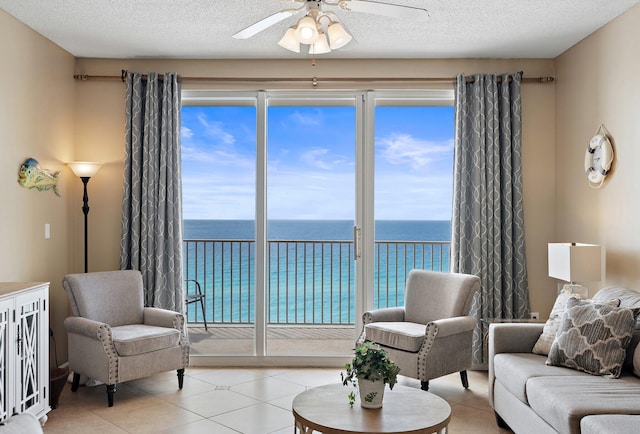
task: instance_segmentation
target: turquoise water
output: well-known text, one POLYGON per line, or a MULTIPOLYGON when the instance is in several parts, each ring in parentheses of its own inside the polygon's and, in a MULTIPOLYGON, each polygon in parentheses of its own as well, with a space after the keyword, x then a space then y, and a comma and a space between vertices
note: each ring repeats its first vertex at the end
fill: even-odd
MULTIPOLYGON (((354 322, 354 274, 352 236, 353 222, 345 220, 274 220, 267 224, 268 248, 267 253, 268 321, 273 324, 350 324, 354 322)), ((187 279, 197 279, 207 295, 207 321, 233 324, 254 323, 255 279, 254 222, 247 220, 184 220, 185 258, 184 270, 187 279)), ((411 268, 419 268, 449 271, 450 221, 377 221, 375 227, 376 237, 374 283, 374 307, 396 306, 403 303, 405 278, 411 268), (428 242, 445 242, 441 251, 441 244, 428 242)), ((201 321, 201 311, 191 304, 188 313, 191 322, 201 321)))

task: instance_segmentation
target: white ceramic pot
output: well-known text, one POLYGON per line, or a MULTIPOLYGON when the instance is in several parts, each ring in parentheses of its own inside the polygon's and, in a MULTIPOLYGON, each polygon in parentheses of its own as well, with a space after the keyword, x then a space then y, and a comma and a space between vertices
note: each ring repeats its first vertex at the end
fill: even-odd
POLYGON ((385 383, 381 381, 374 382, 369 380, 359 379, 358 382, 361 405, 363 408, 372 409, 378 409, 382 407, 383 398, 385 386, 385 383))

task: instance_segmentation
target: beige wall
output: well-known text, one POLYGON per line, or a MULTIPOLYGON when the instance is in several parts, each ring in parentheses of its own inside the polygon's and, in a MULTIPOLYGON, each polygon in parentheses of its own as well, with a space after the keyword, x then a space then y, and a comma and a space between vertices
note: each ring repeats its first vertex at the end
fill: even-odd
POLYGON ((572 241, 600 243, 606 252, 604 281, 592 283, 592 295, 596 288, 613 285, 626 286, 640 290, 640 209, 638 171, 640 165, 640 87, 637 82, 640 69, 640 4, 558 57, 556 61, 556 193, 556 241, 572 241), (584 172, 584 153, 589 141, 600 124, 604 124, 612 137, 616 158, 611 174, 602 188, 593 190, 588 186, 584 172))
POLYGON ((67 299, 61 286, 62 276, 69 271, 73 252, 70 248, 69 204, 79 195, 78 181, 64 163, 73 159, 75 107, 75 82, 70 77, 73 73, 75 58, 0 10, 0 281, 51 281, 50 314, 62 363, 66 358, 66 335, 61 324, 67 313, 67 299), (28 156, 37 159, 43 168, 61 172, 58 185, 62 197, 58 197, 51 191, 27 190, 17 183, 19 166, 28 156), (44 239, 44 227, 47 222, 51 228, 51 239, 44 239))

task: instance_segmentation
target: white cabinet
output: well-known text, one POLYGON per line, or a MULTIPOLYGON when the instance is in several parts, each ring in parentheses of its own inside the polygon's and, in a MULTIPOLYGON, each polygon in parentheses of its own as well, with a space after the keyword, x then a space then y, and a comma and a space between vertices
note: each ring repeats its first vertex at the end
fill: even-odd
POLYGON ((49 322, 48 301, 49 283, 0 283, 0 421, 19 413, 30 412, 45 423, 49 409, 49 322))

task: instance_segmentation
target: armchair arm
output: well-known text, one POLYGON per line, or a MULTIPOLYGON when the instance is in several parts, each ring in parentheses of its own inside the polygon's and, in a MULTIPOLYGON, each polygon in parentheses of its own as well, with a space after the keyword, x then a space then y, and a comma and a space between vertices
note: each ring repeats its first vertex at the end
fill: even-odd
POLYGON ((471 316, 464 316, 460 317, 446 318, 430 322, 426 327, 425 334, 428 336, 433 333, 433 338, 441 338, 474 330, 477 324, 477 322, 475 318, 471 316))
POLYGON ((178 312, 158 308, 148 307, 144 307, 144 324, 161 327, 174 328, 183 332, 185 322, 184 315, 178 312))
POLYGON ((363 324, 366 324, 374 322, 400 322, 404 321, 404 314, 405 310, 404 307, 392 307, 388 308, 383 308, 365 312, 363 315, 363 324))
POLYGON ((472 337, 477 324, 476 318, 472 316, 460 316, 451 318, 446 318, 429 322, 425 328, 425 336, 417 357, 417 378, 421 381, 427 381, 453 372, 466 370, 471 366, 472 344, 472 337))
POLYGON ((356 341, 356 345, 362 345, 366 340, 366 332, 365 325, 374 322, 404 322, 404 314, 405 310, 404 307, 391 307, 389 308, 383 308, 370 311, 364 312, 362 317, 363 321, 363 325, 361 333, 356 341))
POLYGON ((68 333, 76 334, 105 342, 111 341, 111 327, 107 324, 81 317, 69 317, 64 320, 64 325, 68 333))
POLYGON ((118 382, 118 357, 113 340, 111 327, 107 324, 81 317, 69 317, 63 322, 68 334, 69 362, 70 369, 89 377, 108 384, 114 384, 118 382))

